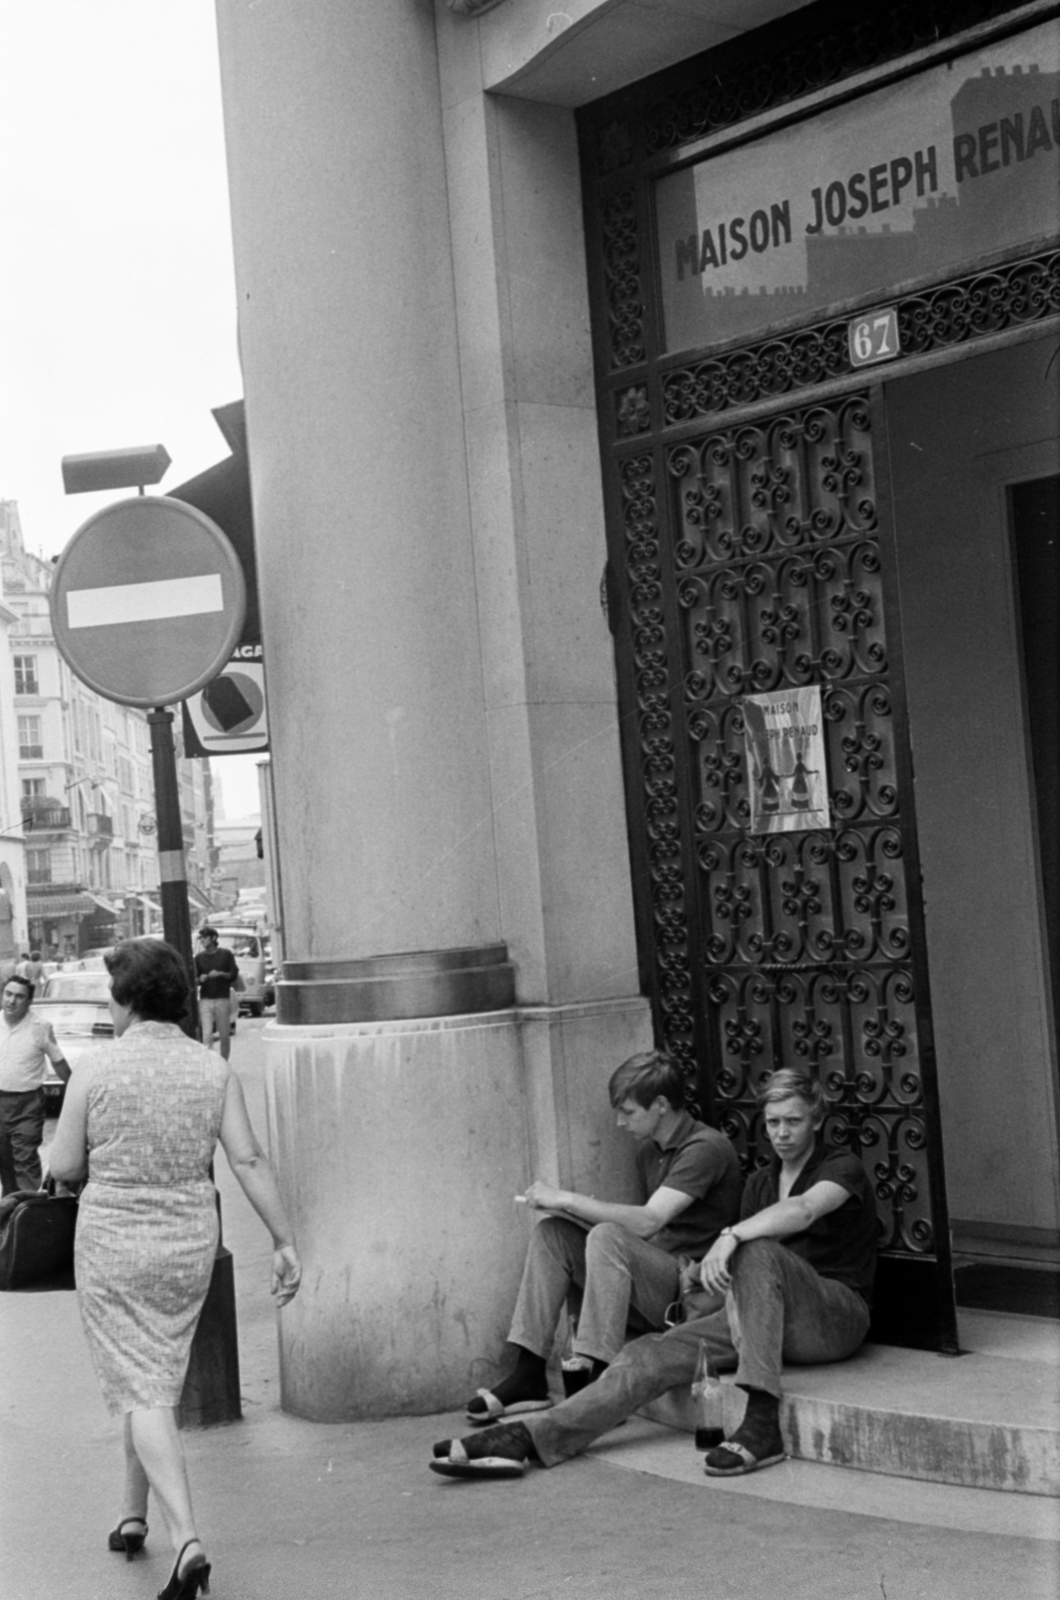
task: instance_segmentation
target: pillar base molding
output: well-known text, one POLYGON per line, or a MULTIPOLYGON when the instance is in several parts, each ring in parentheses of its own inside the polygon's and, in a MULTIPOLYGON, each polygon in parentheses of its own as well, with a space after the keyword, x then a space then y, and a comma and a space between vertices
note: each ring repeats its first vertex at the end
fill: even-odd
POLYGON ((285 961, 282 980, 277 985, 277 1021, 287 1025, 338 1024, 484 1013, 507 1009, 515 1000, 515 973, 504 942, 489 945, 392 954, 355 960, 285 961))

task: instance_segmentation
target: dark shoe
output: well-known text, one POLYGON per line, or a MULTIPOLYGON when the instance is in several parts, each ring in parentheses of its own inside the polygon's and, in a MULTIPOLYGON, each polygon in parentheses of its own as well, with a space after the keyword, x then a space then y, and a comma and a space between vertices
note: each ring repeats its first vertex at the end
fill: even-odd
POLYGON ((443 1440, 433 1447, 434 1458, 429 1464, 432 1470, 443 1476, 477 1478, 500 1477, 521 1477, 525 1472, 528 1460, 536 1455, 531 1435, 523 1424, 517 1422, 494 1426, 460 1440, 443 1440))
POLYGON ((200 1554, 191 1556, 182 1569, 183 1557, 190 1546, 201 1543, 196 1538, 186 1542, 179 1553, 170 1578, 163 1590, 159 1591, 157 1600, 195 1600, 200 1591, 208 1595, 211 1567, 200 1547, 200 1554))
POLYGON ((785 1457, 785 1449, 778 1425, 775 1421, 767 1426, 756 1426, 745 1421, 731 1439, 709 1451, 705 1457, 704 1470, 707 1475, 721 1477, 744 1475, 782 1461, 785 1457))
POLYGON ((129 1517, 121 1520, 115 1529, 108 1534, 108 1550, 117 1553, 125 1553, 127 1561, 131 1558, 143 1548, 148 1530, 146 1519, 135 1517, 129 1517), (134 1526, 140 1531, 124 1531, 134 1526))

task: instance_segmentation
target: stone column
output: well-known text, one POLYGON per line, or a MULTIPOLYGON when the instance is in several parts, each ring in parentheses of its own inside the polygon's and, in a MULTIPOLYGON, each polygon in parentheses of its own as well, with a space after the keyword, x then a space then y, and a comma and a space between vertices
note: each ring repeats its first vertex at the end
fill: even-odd
POLYGON ((279 844, 283 870, 286 962, 277 1024, 267 1042, 274 1143, 306 1260, 305 1290, 280 1324, 284 1404, 315 1418, 427 1410, 463 1398, 475 1354, 497 1348, 497 1286, 518 1267, 525 1235, 510 1198, 528 1181, 512 973, 500 936, 492 799, 468 500, 433 15, 424 4, 221 0, 218 9, 279 844), (423 1020, 459 1012, 460 1024, 423 1020))
POLYGON ((651 1041, 646 1003, 638 998, 609 644, 597 597, 603 551, 572 122, 514 127, 512 150, 528 139, 530 166, 508 172, 508 217, 481 90, 464 69, 478 60, 472 31, 446 38, 462 54, 442 109, 432 7, 423 0, 219 0, 221 54, 284 910, 285 960, 277 1020, 266 1032, 271 1141, 306 1260, 305 1288, 280 1321, 284 1406, 320 1420, 444 1409, 494 1379, 525 1248, 528 1220, 511 1199, 536 1174, 621 1198, 629 1150, 616 1144, 605 1084, 617 1061, 651 1041), (507 261, 538 309, 513 335, 504 315, 507 261), (554 261, 574 314, 542 344, 562 286, 546 279, 554 261), (540 249, 514 225, 531 201, 540 249))

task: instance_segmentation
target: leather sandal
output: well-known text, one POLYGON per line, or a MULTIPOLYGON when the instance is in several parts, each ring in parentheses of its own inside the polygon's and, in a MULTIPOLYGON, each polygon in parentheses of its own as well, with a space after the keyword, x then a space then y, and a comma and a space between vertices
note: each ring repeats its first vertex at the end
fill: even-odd
POLYGON ((476 1391, 476 1396, 468 1403, 465 1413, 467 1420, 476 1425, 490 1424, 506 1417, 528 1414, 551 1408, 553 1402, 551 1398, 526 1399, 503 1402, 492 1392, 483 1388, 476 1391), (482 1405, 476 1405, 476 1401, 481 1401, 482 1405))

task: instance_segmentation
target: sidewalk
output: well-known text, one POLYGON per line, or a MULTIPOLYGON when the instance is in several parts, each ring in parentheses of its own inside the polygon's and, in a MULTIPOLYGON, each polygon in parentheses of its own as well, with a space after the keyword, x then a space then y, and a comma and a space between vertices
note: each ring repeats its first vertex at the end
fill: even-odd
MULTIPOLYGON (((244 1421, 185 1437, 201 1527, 214 1568, 210 1600, 551 1600, 1033 1600, 1055 1600, 1060 1587, 1057 1502, 893 1479, 792 1461, 740 1482, 708 1482, 687 1436, 636 1418, 578 1461, 516 1481, 482 1485, 440 1480, 425 1467, 433 1440, 466 1430, 460 1416, 321 1426, 279 1412, 273 1313, 267 1290, 267 1239, 230 1179, 220 1158, 226 1240, 235 1253, 244 1421)), ((0 1593, 9 1600, 146 1600, 166 1581, 171 1560, 159 1521, 153 1522, 146 1556, 128 1564, 104 1548, 119 1505, 121 1455, 118 1429, 103 1410, 85 1352, 73 1293, 0 1294, 0 1450, 5 1470, 0 1529, 0 1593)), ((252 1026, 241 1026, 239 1051, 255 1108, 252 1026)))

